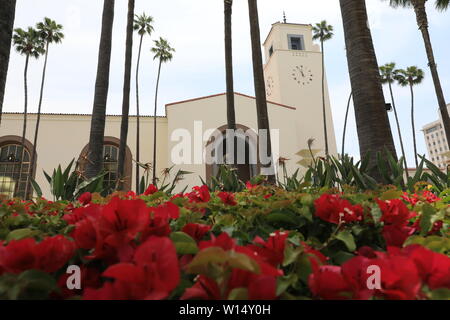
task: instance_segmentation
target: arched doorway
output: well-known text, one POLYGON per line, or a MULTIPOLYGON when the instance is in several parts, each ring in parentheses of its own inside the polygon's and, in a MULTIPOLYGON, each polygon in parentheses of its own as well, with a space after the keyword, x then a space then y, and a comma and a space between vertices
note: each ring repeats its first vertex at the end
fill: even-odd
POLYGON ((26 139, 24 144, 25 146, 22 153, 22 138, 18 136, 5 136, 0 138, 0 194, 10 198, 18 197, 24 199, 29 199, 32 195, 32 189, 30 181, 30 178, 34 178, 36 170, 37 154, 36 154, 33 166, 31 164, 31 153, 33 149, 33 145, 26 139))
MULTIPOLYGON (((259 175, 258 146, 258 138, 256 133, 248 127, 241 125, 237 125, 237 129, 235 135, 236 168, 239 179, 245 182, 249 181, 253 177, 259 175)), ((227 132, 226 134, 227 127, 226 125, 217 129, 210 138, 206 146, 206 177, 207 181, 210 181, 212 177, 216 177, 219 171, 221 165, 232 163, 233 153, 227 152, 227 132)))

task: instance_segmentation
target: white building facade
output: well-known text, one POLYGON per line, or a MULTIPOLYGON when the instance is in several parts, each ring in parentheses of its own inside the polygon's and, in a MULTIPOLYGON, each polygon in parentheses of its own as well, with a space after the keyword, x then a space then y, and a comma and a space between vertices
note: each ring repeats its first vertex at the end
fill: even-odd
MULTIPOLYGON (((314 149, 325 150, 322 103, 322 56, 319 46, 313 43, 311 25, 280 23, 275 23, 264 44, 266 60, 264 67, 273 155, 275 163, 280 157, 289 159, 286 163, 288 173, 292 173, 299 168, 297 152, 308 148, 307 139, 314 139, 314 149)), ((165 168, 173 167, 172 173, 182 170, 192 172, 179 184, 190 187, 201 184, 201 179, 208 180, 217 173, 223 142, 217 139, 217 133, 224 137, 227 127, 227 111, 226 94, 222 93, 194 99, 166 104, 166 117, 157 117, 157 176, 161 178, 165 168)), ((64 167, 73 159, 84 159, 88 150, 91 115, 71 114, 42 114, 38 145, 36 168, 28 168, 33 145, 36 115, 29 115, 26 148, 21 175, 18 164, 23 115, 16 113, 6 113, 0 128, 0 193, 19 195, 24 192, 26 181, 31 175, 42 188, 46 197, 51 195, 43 171, 50 173, 60 164, 64 167), (18 176, 22 176, 22 181, 18 182, 18 176)), ((258 129, 255 97, 235 92, 235 108, 239 142, 245 147, 245 161, 237 166, 243 181, 262 173, 261 148, 263 138, 258 129)), ((107 182, 111 184, 118 178, 116 176, 121 116, 106 116, 104 157, 107 182)), ((136 117, 130 117, 125 168, 125 188, 132 190, 135 185, 136 124, 136 117)), ((140 163, 153 163, 153 117, 141 117, 140 163)), ((325 86, 327 129, 330 155, 337 155, 334 127, 327 86, 325 86)))
MULTIPOLYGON (((441 119, 425 125, 422 129, 427 149, 427 157, 437 166, 442 170, 446 169, 450 159, 449 155, 449 151, 443 124, 441 119)), ((450 104, 446 106, 450 113, 450 104)))

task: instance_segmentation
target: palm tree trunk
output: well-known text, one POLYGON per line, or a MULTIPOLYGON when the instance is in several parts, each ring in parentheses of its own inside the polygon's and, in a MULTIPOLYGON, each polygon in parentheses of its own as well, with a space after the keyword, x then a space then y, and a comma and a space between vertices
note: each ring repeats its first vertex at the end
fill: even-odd
POLYGON ((325 153, 328 158, 329 152, 328 140, 327 127, 326 106, 325 99, 325 62, 324 43, 322 39, 321 43, 322 61, 322 92, 323 112, 323 119, 324 129, 325 149, 325 153))
POLYGON ((225 55, 226 77, 227 115, 227 119, 228 129, 233 131, 233 136, 228 138, 232 138, 234 141, 233 145, 234 147, 233 158, 232 162, 233 166, 237 165, 236 158, 237 160, 237 153, 236 155, 237 148, 234 134, 236 129, 235 108, 234 92, 233 71, 233 63, 232 40, 232 4, 229 0, 225 0, 224 3, 225 31, 225 55))
POLYGON ((401 146, 402 155, 404 159, 404 162, 406 174, 409 179, 408 167, 406 158, 406 154, 404 148, 400 125, 397 111, 394 97, 392 87, 392 85, 389 81, 389 87, 391 98, 392 103, 398 132, 400 144, 401 146))
POLYGON ((118 167, 119 190, 124 190, 124 175, 125 159, 127 143, 129 122, 130 96, 131 79, 132 57, 134 16, 135 0, 128 0, 128 18, 126 42, 125 65, 124 83, 123 92, 122 117, 121 128, 119 152, 118 167))
MULTIPOLYGON (((35 168, 35 162, 37 146, 39 130, 41 115, 41 113, 43 97, 45 81, 47 65, 48 57, 49 43, 48 41, 46 45, 45 60, 42 75, 40 93, 38 108, 36 125, 35 128, 33 147, 30 165, 30 175, 31 173, 33 168, 35 168)), ((30 182, 31 181, 29 181, 26 186, 26 190, 25 194, 27 194, 30 182)))
POLYGON ((346 134, 348 119, 349 111, 351 102, 353 95, 353 93, 351 92, 348 100, 345 117, 344 124, 343 134, 342 143, 342 151, 341 156, 343 160, 345 153, 345 142, 346 134))
POLYGON ((266 151, 266 156, 270 158, 269 163, 262 166, 268 169, 267 177, 269 182, 275 184, 276 182, 271 144, 270 130, 267 106, 262 56, 261 47, 261 42, 258 13, 257 0, 248 0, 249 8, 249 16, 251 33, 252 53, 255 92, 256 100, 257 116, 259 135, 265 132, 267 138, 266 151))
POLYGON ((135 171, 136 177, 136 193, 138 193, 140 188, 139 189, 140 181, 140 164, 139 166, 140 158, 140 116, 139 93, 139 70, 140 64, 141 54, 143 39, 144 35, 141 35, 137 62, 136 73, 136 98, 137 114, 136 119, 137 123, 136 144, 136 173, 135 171))
POLYGON ((6 81, 8 70, 10 53, 11 49, 11 42, 15 17, 16 0, 2 0, 0 6, 0 126, 2 119, 3 105, 5 89, 6 81))
POLYGON ((156 87, 155 96, 154 120, 154 133, 153 154, 153 166, 152 170, 153 174, 152 179, 152 183, 156 186, 157 183, 156 178, 156 160, 157 140, 157 110, 158 94, 160 77, 162 62, 160 59, 159 63, 158 74, 156 87))
POLYGON ((103 151, 107 101, 109 85, 110 64, 111 58, 112 35, 114 16, 114 0, 104 0, 101 38, 100 42, 98 64, 92 118, 91 123, 89 147, 88 160, 85 173, 87 178, 92 178, 98 175, 102 171, 103 163, 103 151))
MULTIPOLYGON (((22 176, 23 165, 23 161, 25 154, 25 143, 27 127, 28 107, 28 89, 27 78, 29 62, 29 55, 27 55, 26 58, 25 66, 24 71, 24 115, 22 135, 21 142, 21 148, 20 152, 21 156, 19 160, 19 168, 18 181, 16 187, 16 193, 20 193, 20 187, 22 176)), ((26 199, 28 194, 24 194, 24 199, 26 199)))
POLYGON ((368 20, 365 1, 340 0, 345 36, 348 64, 351 81, 354 100, 356 122, 360 148, 361 158, 366 157, 369 153, 370 157, 369 161, 371 168, 371 174, 377 181, 382 182, 382 178, 376 167, 376 153, 381 152, 383 155, 386 149, 389 152, 396 158, 396 152, 392 134, 386 109, 377 60, 373 44, 371 33, 368 27, 368 20))
POLYGON ((413 136, 414 152, 414 156, 416 167, 417 169, 418 167, 417 151, 416 138, 415 124, 414 115, 414 94, 413 85, 411 84, 410 83, 411 101, 411 116, 412 132, 413 136))
POLYGON ((424 0, 414 0, 413 3, 418 25, 421 31, 423 38, 428 59, 428 64, 430 68, 434 85, 439 107, 440 112, 443 123, 446 136, 447 144, 450 149, 450 119, 438 72, 430 36, 428 28, 428 20, 424 0))

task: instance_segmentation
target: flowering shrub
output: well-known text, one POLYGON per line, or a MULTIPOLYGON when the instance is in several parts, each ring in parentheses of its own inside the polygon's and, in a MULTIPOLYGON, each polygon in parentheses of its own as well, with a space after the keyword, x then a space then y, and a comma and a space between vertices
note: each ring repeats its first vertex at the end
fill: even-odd
POLYGON ((16 200, 2 200, 0 207, 0 299, 231 299, 450 299, 450 281, 449 198, 447 190, 439 195, 427 191, 410 194, 391 189, 378 192, 355 193, 330 190, 319 192, 309 189, 288 192, 275 187, 249 184, 243 192, 212 192, 205 186, 196 187, 189 193, 170 196, 151 185, 141 196, 131 192, 114 194, 105 198, 97 194, 84 193, 76 202, 52 202, 41 198, 31 202, 16 200), (69 266, 79 266, 80 287, 71 288, 68 284, 72 275, 69 266))

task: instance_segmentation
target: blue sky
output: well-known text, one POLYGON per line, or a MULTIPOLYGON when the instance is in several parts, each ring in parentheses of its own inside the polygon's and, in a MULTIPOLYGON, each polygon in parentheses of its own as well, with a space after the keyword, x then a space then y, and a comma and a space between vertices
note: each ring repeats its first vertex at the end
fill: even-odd
MULTIPOLYGON (((156 1, 136 0, 136 13, 144 12, 155 17, 155 31, 152 40, 163 36, 177 49, 173 62, 163 66, 160 91, 159 114, 164 115, 164 104, 225 91, 223 44, 223 0, 174 0, 156 1)), ((17 0, 16 27, 24 28, 37 22, 47 16, 64 25, 66 37, 63 44, 51 47, 43 112, 78 113, 90 113, 92 109, 103 1, 81 0, 17 0)), ((386 1, 376 0, 366 0, 379 65, 394 61, 403 68, 414 64, 426 71, 425 83, 416 88, 416 122, 419 153, 426 153, 426 148, 420 127, 438 118, 437 103, 421 37, 417 27, 413 11, 409 9, 391 9, 386 1)), ((338 148, 340 148, 346 103, 350 89, 341 17, 338 0, 279 0, 275 1, 259 0, 261 35, 264 39, 270 29, 271 24, 282 19, 282 12, 286 11, 288 22, 297 23, 313 23, 326 20, 335 27, 335 37, 326 44, 326 63, 338 148)), ((253 86, 247 0, 235 0, 233 21, 234 47, 235 91, 253 95, 253 86)), ((117 0, 116 5, 108 114, 119 114, 121 110, 124 50, 127 6, 125 0, 117 0)), ((450 12, 438 12, 433 9, 433 1, 428 1, 430 29, 443 88, 447 98, 450 99, 450 68, 448 32, 450 28, 450 12)), ((24 58, 12 52, 4 105, 4 111, 23 111, 23 87, 22 78, 24 58)), ((149 51, 152 43, 149 37, 145 39, 141 69, 141 104, 145 114, 152 114, 157 66, 149 51)), ((409 163, 413 163, 413 150, 410 116, 409 89, 394 87, 409 163)), ((32 61, 29 72, 30 112, 36 111, 43 60, 32 61)), ((352 111, 349 126, 347 151, 355 156, 359 154, 354 116, 352 111)), ((393 133, 398 146, 397 134, 393 114, 390 114, 393 133)), ((135 103, 133 93, 131 104, 133 113, 135 103)), ((391 100, 386 89, 386 101, 391 100)), ((138 40, 135 36, 136 54, 138 40)))

